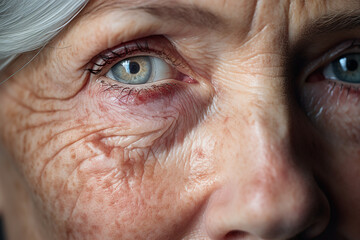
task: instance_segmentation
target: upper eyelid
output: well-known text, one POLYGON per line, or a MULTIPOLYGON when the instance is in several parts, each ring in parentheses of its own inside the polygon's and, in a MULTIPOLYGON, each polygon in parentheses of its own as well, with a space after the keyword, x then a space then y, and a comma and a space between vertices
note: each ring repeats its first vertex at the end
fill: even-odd
POLYGON ((188 65, 183 63, 186 61, 181 57, 174 45, 166 38, 162 36, 152 36, 145 38, 139 39, 120 44, 120 45, 110 49, 103 51, 92 59, 90 63, 91 65, 87 70, 94 74, 98 74, 102 72, 105 66, 109 66, 124 59, 131 57, 138 56, 146 54, 148 56, 159 57, 166 61, 170 64, 175 67, 184 67, 188 65))
POLYGON ((330 63, 342 55, 347 53, 357 47, 359 48, 359 53, 360 51, 360 39, 353 39, 351 40, 345 40, 331 48, 324 53, 322 53, 319 57, 312 61, 310 61, 310 63, 305 65, 304 69, 307 69, 300 75, 301 82, 304 82, 308 76, 314 72, 330 63))

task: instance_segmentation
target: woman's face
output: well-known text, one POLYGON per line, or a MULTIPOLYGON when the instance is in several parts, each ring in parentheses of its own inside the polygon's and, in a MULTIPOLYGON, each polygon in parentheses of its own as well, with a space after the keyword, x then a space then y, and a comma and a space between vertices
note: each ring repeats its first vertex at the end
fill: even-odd
MULTIPOLYGON (((300 0, 196 0, 152 1, 93 0, 63 32, 45 47, 35 59, 0 88, 0 134, 2 145, 0 173, 8 232, 10 239, 79 239, 293 239, 314 239, 353 240, 360 239, 360 116, 360 2, 355 0, 308 1, 300 0)), ((2 73, 5 78, 30 59, 30 54, 23 56, 2 73)))

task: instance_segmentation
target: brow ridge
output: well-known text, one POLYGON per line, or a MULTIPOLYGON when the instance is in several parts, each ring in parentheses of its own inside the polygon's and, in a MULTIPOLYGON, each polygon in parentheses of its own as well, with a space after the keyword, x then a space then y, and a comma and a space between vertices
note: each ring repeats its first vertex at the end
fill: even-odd
POLYGON ((178 6, 169 6, 157 4, 151 4, 149 5, 144 5, 131 8, 129 9, 134 10, 141 10, 149 14, 160 18, 166 21, 177 21, 181 22, 185 24, 190 24, 199 27, 212 28, 216 28, 220 26, 220 25, 224 25, 224 20, 220 17, 210 11, 198 7, 193 5, 188 5, 186 4, 178 6))
POLYGON ((317 35, 334 32, 338 32, 346 30, 351 30, 360 27, 360 10, 350 10, 342 12, 332 12, 320 17, 306 27, 306 30, 304 31, 304 35, 317 35))

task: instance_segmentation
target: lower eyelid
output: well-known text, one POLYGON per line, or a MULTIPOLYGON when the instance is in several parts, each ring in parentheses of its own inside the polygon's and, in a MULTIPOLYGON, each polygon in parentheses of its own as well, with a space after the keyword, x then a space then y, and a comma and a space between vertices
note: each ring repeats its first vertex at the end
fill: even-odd
POLYGON ((360 102, 360 90, 357 88, 350 88, 341 84, 331 81, 321 81, 323 82, 318 82, 306 84, 303 91, 302 105, 309 118, 322 133, 328 136, 328 139, 340 140, 352 144, 355 142, 360 143, 360 120, 358 116, 360 115, 360 109, 358 106, 360 102))
POLYGON ((108 81, 104 77, 100 77, 95 85, 99 85, 99 94, 101 94, 105 97, 112 100, 116 105, 123 106, 137 106, 149 104, 159 104, 159 108, 164 103, 163 107, 170 104, 171 98, 177 94, 182 91, 186 91, 186 83, 178 82, 175 80, 165 80, 154 83, 151 83, 143 85, 129 85, 114 83, 109 85, 108 81))

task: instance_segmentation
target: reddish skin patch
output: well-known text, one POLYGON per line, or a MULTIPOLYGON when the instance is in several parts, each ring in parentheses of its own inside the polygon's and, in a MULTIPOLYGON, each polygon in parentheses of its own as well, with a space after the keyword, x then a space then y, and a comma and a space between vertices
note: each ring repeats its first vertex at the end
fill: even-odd
POLYGON ((175 93, 174 87, 177 85, 163 85, 165 86, 160 86, 152 89, 142 90, 144 91, 139 91, 137 96, 134 100, 136 105, 143 104, 159 99, 163 97, 169 97, 175 93))
POLYGON ((119 104, 123 105, 124 104, 131 104, 136 106, 146 104, 148 104, 155 101, 159 99, 168 99, 172 97, 179 89, 179 85, 175 84, 162 84, 164 85, 156 86, 152 87, 152 88, 137 90, 127 89, 129 90, 122 90, 120 96, 118 96, 119 104))
POLYGON ((194 151, 194 152, 196 156, 196 158, 200 159, 204 159, 206 155, 205 154, 202 148, 196 148, 194 151))
MULTIPOLYGON (((179 91, 180 91, 183 86, 179 84, 175 83, 167 83, 158 86, 154 86, 146 89, 139 89, 134 90, 130 89, 123 89, 120 96, 118 98, 120 102, 124 102, 128 104, 129 102, 135 105, 140 105, 150 103, 156 100, 161 99, 168 99, 174 95, 179 91)), ((183 82, 189 84, 195 84, 199 82, 190 77, 179 72, 179 76, 176 78, 179 82, 183 82)))

